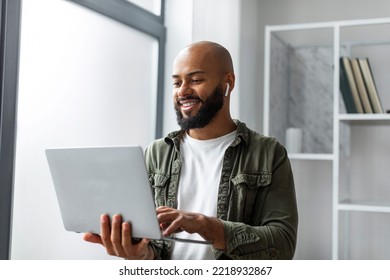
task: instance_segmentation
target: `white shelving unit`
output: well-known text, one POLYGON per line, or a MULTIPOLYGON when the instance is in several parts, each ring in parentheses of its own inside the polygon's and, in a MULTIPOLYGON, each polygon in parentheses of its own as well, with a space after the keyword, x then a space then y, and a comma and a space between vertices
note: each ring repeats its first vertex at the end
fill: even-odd
MULTIPOLYGON (((350 184, 351 178, 347 178, 351 168, 350 161, 350 146, 352 139, 345 137, 344 132, 348 136, 354 127, 366 127, 377 126, 390 127, 390 114, 350 114, 344 113, 342 99, 339 89, 339 57, 345 54, 350 54, 353 48, 363 46, 384 46, 390 48, 390 31, 390 18, 381 18, 377 19, 357 20, 311 23, 269 26, 265 27, 264 109, 264 134, 274 136, 283 142, 285 137, 282 133, 289 125, 289 121, 295 117, 287 116, 283 122, 280 117, 272 117, 273 110, 276 110, 273 103, 281 99, 286 99, 285 95, 275 96, 281 92, 288 91, 288 95, 294 94, 290 88, 294 87, 288 84, 284 86, 280 84, 284 79, 282 74, 277 82, 273 68, 278 67, 283 72, 287 66, 280 65, 286 58, 290 59, 291 53, 277 54, 279 48, 272 45, 275 40, 292 49, 299 49, 303 46, 310 46, 314 48, 321 46, 329 49, 330 56, 323 54, 313 56, 324 58, 329 65, 331 70, 327 86, 320 82, 313 87, 320 88, 329 88, 330 94, 329 104, 329 108, 325 110, 328 115, 324 117, 320 112, 318 117, 326 118, 330 129, 328 134, 329 138, 323 137, 318 138, 331 142, 330 149, 324 151, 318 150, 289 155, 294 166, 294 161, 321 161, 330 162, 332 171, 331 188, 332 204, 328 207, 332 209, 331 220, 332 233, 331 244, 331 259, 339 259, 342 251, 348 251, 349 240, 344 242, 348 244, 341 249, 340 242, 340 233, 345 229, 340 226, 340 217, 342 213, 347 215, 347 222, 351 213, 390 213, 390 196, 384 199, 387 202, 363 201, 342 197, 341 192, 347 190, 354 189, 352 185, 345 187, 341 177, 350 184), (273 126, 279 126, 273 133, 273 126), (346 170, 342 169, 342 165, 347 165, 346 170), (280 88, 273 90, 272 86, 280 88), (276 62, 272 60, 281 59, 276 62)), ((303 103, 301 100, 294 102, 294 97, 288 96, 289 100, 285 101, 282 108, 286 108, 291 103, 303 103)), ((316 115, 307 118, 310 124, 311 119, 317 119, 316 115)), ((303 119, 298 112, 296 119, 303 119)), ((299 59, 293 62, 299 65, 299 59)), ((312 70, 314 76, 316 75, 316 70, 312 70)), ((304 104, 301 113, 305 110, 304 104)), ((285 112, 279 108, 279 112, 285 112)))

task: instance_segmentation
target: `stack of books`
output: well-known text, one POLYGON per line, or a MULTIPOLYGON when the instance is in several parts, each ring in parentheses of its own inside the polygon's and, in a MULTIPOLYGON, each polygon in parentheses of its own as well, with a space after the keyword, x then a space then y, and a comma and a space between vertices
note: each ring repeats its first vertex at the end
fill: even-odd
POLYGON ((351 58, 346 56, 340 57, 340 89, 346 108, 347 113, 384 113, 384 112, 378 93, 368 58, 351 58))

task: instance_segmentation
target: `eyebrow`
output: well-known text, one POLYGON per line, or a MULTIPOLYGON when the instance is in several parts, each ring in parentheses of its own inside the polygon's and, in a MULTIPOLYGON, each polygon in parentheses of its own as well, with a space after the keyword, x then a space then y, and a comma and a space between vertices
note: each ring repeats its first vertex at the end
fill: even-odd
MULTIPOLYGON (((205 74, 206 72, 202 70, 195 70, 193 71, 192 71, 186 74, 185 76, 192 76, 198 74, 205 74)), ((174 74, 173 73, 172 78, 179 78, 180 76, 181 75, 174 74)))

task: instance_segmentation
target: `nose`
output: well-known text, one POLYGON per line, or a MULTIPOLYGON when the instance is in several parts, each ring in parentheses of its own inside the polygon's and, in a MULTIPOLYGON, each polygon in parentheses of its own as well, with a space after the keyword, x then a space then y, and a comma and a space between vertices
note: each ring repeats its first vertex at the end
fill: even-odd
POLYGON ((187 83, 183 82, 180 87, 176 89, 176 95, 179 97, 184 97, 190 95, 192 93, 192 89, 189 87, 187 83))

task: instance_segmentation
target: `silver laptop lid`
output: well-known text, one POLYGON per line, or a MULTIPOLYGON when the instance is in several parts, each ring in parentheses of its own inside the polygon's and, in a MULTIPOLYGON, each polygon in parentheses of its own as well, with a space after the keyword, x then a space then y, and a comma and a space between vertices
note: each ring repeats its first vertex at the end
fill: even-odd
POLYGON ((161 239, 161 232, 157 220, 154 202, 145 164, 143 151, 140 146, 134 147, 112 147, 90 148, 71 148, 47 149, 46 154, 56 192, 65 229, 69 231, 100 233, 100 215, 105 213, 110 215, 121 214, 124 221, 132 222, 132 236, 138 238, 161 239))

